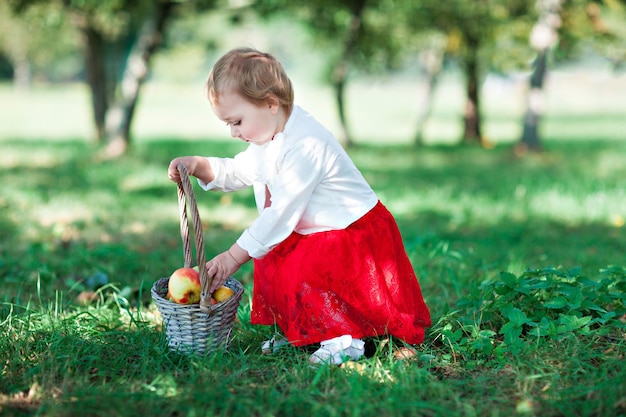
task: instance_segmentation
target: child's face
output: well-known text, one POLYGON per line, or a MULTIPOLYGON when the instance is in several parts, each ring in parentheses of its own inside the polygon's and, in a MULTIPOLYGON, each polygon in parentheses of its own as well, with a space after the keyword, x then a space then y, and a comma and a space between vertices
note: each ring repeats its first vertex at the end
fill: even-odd
POLYGON ((246 142, 262 145, 272 140, 275 134, 279 133, 282 129, 279 107, 277 104, 265 104, 258 106, 251 103, 238 94, 233 92, 224 92, 215 98, 211 99, 211 105, 216 116, 230 127, 232 137, 238 138, 246 142))

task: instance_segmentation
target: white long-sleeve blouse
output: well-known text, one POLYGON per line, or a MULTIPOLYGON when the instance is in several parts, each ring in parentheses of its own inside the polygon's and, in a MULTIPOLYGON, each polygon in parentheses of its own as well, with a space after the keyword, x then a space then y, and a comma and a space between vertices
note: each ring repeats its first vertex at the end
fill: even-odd
POLYGON ((198 181, 204 190, 234 191, 253 186, 259 216, 242 234, 236 242, 254 258, 261 258, 292 233, 308 234, 345 228, 371 210, 379 199, 335 137, 308 113, 295 105, 282 133, 276 135, 272 141, 262 145, 250 144, 247 149, 231 158, 207 157, 216 177, 209 183, 198 181), (271 195, 271 205, 266 207, 266 185, 271 195))

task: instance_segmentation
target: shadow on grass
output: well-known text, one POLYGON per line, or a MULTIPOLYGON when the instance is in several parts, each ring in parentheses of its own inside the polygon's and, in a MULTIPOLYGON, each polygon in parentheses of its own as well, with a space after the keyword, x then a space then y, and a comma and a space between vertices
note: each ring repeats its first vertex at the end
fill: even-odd
MULTIPOLYGON (((621 162, 626 152, 625 142, 547 142, 545 154, 517 158, 508 146, 489 150, 471 146, 422 148, 361 146, 348 150, 355 162, 397 220, 413 262, 427 293, 462 291, 463 283, 496 276, 500 271, 551 266, 581 266, 590 276, 605 265, 623 262, 623 219, 626 215, 626 166, 621 162)), ((96 149, 82 142, 42 142, 4 141, 0 161, 0 180, 5 185, 0 193, 0 230, 4 239, 0 244, 0 280, 9 284, 0 291, 0 299, 25 303, 37 292, 50 299, 58 290, 71 292, 74 285, 102 271, 109 281, 143 294, 143 301, 148 302, 151 283, 167 274, 182 262, 175 186, 166 177, 167 165, 174 156, 196 154, 232 156, 246 145, 234 140, 185 141, 161 139, 135 143, 129 154, 117 160, 100 161, 96 149)), ((196 188, 196 195, 203 217, 206 251, 209 255, 221 252, 235 240, 254 215, 255 208, 251 192, 230 193, 226 199, 221 193, 205 193, 196 188)), ((244 285, 251 285, 251 266, 247 265, 237 274, 244 285)))
MULTIPOLYGON (((0 406, 7 415, 135 415, 140 411, 153 415, 234 415, 243 408, 250 415, 350 414, 358 397, 360 414, 380 415, 379 406, 410 416, 420 403, 428 415, 446 415, 462 406, 458 398, 472 402, 476 416, 502 407, 502 412, 514 412, 517 398, 526 398, 518 383, 540 377, 534 398, 552 397, 569 407, 569 397, 560 395, 570 369, 573 396, 581 398, 566 411, 587 403, 596 408, 603 398, 593 402, 581 380, 589 375, 578 371, 604 367, 589 365, 578 355, 565 354, 567 362, 542 365, 542 356, 529 358, 512 360, 509 368, 439 379, 426 368, 402 364, 384 365, 383 374, 394 378, 382 381, 371 366, 372 381, 357 373, 310 370, 305 355, 286 355, 276 359, 254 354, 271 329, 250 325, 248 319, 240 320, 243 331, 230 353, 200 360, 167 353, 162 333, 146 325, 133 328, 121 323, 122 310, 114 305, 76 307, 76 297, 98 279, 118 288, 114 295, 128 299, 130 309, 149 305, 151 284, 182 263, 175 187, 164 174, 171 157, 184 154, 232 155, 242 147, 238 142, 157 140, 137 143, 131 153, 115 161, 98 161, 95 149, 79 142, 4 142, 0 162, 0 323, 6 336, 0 339, 4 363, 0 380, 0 406), (28 398, 32 389, 34 402, 23 409, 6 399, 28 398), (56 311, 81 313, 69 317, 55 316, 56 311), (33 304, 44 315, 27 314, 33 304)), ((625 143, 547 143, 548 152, 517 159, 509 147, 486 150, 465 146, 448 148, 356 147, 349 152, 384 203, 395 215, 435 321, 475 284, 498 276, 501 271, 517 272, 546 266, 579 267, 592 279, 599 268, 624 261, 625 143)), ((240 233, 255 206, 250 192, 240 192, 226 198, 218 193, 196 193, 203 216, 207 254, 225 250, 240 233)), ((247 265, 235 276, 247 287, 241 311, 250 312, 251 265, 247 265)), ((615 404, 624 393, 617 388, 607 394, 615 404)), ((607 349, 597 352, 598 358, 607 357, 607 349)), ((591 378, 606 380, 601 372, 591 378)))
POLYGON ((15 364, 26 363, 25 367, 7 366, 0 381, 0 407, 5 415, 30 415, 34 412, 55 415, 97 415, 107 410, 125 410, 129 401, 133 401, 133 407, 142 407, 166 410, 172 407, 184 410, 186 399, 177 399, 180 389, 174 377, 193 368, 193 358, 169 353, 162 334, 155 329, 142 326, 132 329, 118 322, 110 323, 100 310, 96 316, 86 312, 45 324, 45 316, 33 317, 35 322, 29 327, 42 326, 36 330, 21 330, 22 337, 12 348, 2 347, 7 363, 15 364))

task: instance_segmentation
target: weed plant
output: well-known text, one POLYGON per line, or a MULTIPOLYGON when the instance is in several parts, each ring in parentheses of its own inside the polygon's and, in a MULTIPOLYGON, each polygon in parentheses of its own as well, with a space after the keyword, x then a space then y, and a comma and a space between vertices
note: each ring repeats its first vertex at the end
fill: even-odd
MULTIPOLYGON (((493 416, 514 414, 544 416, 613 416, 626 414, 626 276, 624 220, 626 216, 626 142, 549 142, 545 154, 517 158, 507 146, 489 150, 468 147, 445 148, 359 147, 349 150, 355 161, 397 219, 434 320, 425 340, 410 358, 398 359, 397 352, 406 347, 400 340, 382 338, 368 341, 368 358, 339 367, 310 367, 307 349, 287 347, 274 355, 261 355, 260 346, 277 329, 249 324, 253 269, 247 264, 235 275, 246 287, 230 347, 205 356, 179 354, 169 351, 157 310, 149 297, 152 284, 182 264, 175 186, 166 179, 168 160, 179 154, 231 155, 242 147, 234 141, 145 141, 136 143, 130 154, 116 161, 100 160, 94 150, 80 141, 27 142, 4 140, 0 157, 0 344, 0 414, 8 416, 232 416, 493 416)), ((197 191, 208 257, 229 246, 256 214, 250 191, 226 195, 197 191)))

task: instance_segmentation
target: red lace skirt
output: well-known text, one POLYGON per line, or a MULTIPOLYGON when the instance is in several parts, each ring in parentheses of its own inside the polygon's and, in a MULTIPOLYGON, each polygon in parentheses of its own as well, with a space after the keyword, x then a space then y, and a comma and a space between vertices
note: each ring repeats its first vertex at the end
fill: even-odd
POLYGON ((295 347, 311 344, 346 334, 356 338, 391 335, 411 344, 422 343, 425 329, 431 325, 430 315, 413 268, 406 254, 398 227, 390 212, 379 202, 371 211, 345 229, 304 235, 294 233, 263 258, 255 261, 251 324, 277 325, 295 347))

